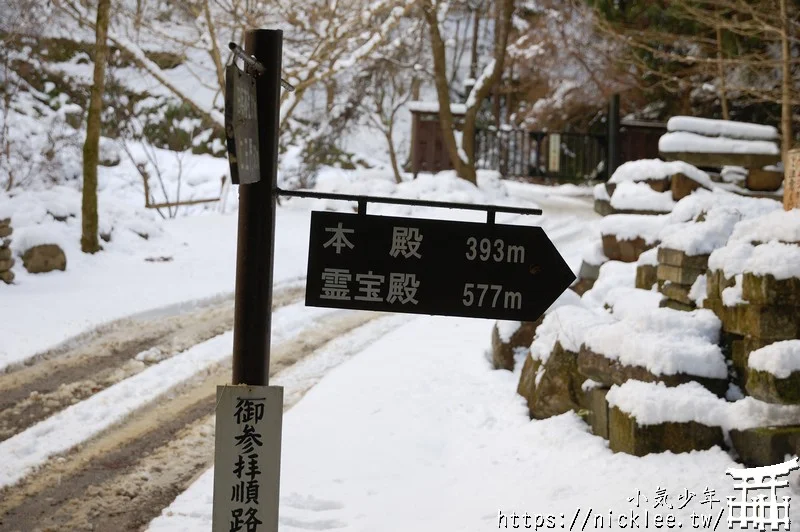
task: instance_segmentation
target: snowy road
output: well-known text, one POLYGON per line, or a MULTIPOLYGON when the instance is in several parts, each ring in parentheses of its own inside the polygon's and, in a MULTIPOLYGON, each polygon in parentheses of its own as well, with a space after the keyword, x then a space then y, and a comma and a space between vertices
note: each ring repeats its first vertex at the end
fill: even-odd
MULTIPOLYGON (((116 287, 116 304, 108 296, 103 271, 72 274, 75 282, 63 294, 25 293, 26 301, 49 297, 57 303, 40 311, 43 321, 55 325, 36 337, 37 321, 23 311, 7 317, 22 328, 8 337, 0 365, 0 531, 102 529, 137 530, 144 527, 186 489, 193 486, 182 498, 194 507, 207 474, 192 484, 211 464, 213 441, 213 401, 216 385, 229 381, 232 298, 225 288, 232 281, 232 256, 208 269, 209 258, 231 251, 226 239, 205 250, 200 245, 211 233, 221 236, 229 232, 232 216, 199 219, 203 230, 190 229, 188 220, 176 222, 168 240, 142 249, 129 258, 111 255, 102 259, 128 271, 139 269, 142 257, 164 252, 173 242, 184 241, 186 249, 172 248, 175 262, 159 265, 164 277, 142 281, 151 286, 141 294, 135 283, 116 287), (68 319, 58 323, 55 318, 82 289, 82 298, 68 319), (175 285, 185 277, 206 280, 187 289, 175 285), (103 324, 103 317, 118 320, 103 324)), ((404 324, 433 319, 304 308, 300 302, 306 250, 307 213, 284 209, 279 215, 279 230, 274 319, 272 371, 273 382, 284 385, 287 410, 338 367, 404 324)), ((530 196, 548 213, 543 219, 499 218, 498 222, 541 224, 575 270, 586 242, 593 237, 591 204, 586 198, 562 197, 534 193, 530 196)), ((153 525, 161 530, 179 530, 185 514, 171 511, 179 521, 162 518, 153 525)), ((475 350, 488 343, 487 322, 476 322, 475 350)), ((296 510, 288 512, 284 526, 306 529, 296 510)), ((288 503, 288 507, 315 508, 315 502, 298 495, 288 503)), ((430 348, 417 340, 405 347, 424 352, 430 348)), ((434 343, 448 343, 447 337, 434 339, 434 343)), ((418 386, 409 373, 409 387, 418 386)))

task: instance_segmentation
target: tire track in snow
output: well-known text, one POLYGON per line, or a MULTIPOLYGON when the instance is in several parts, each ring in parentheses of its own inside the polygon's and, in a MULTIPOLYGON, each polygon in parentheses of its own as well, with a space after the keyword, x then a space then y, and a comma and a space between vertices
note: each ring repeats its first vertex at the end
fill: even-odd
MULTIPOLYGON (((213 459, 213 408, 217 383, 229 382, 230 360, 227 355, 224 360, 211 367, 199 383, 193 381, 178 391, 172 390, 167 400, 139 409, 120 426, 116 426, 64 456, 51 461, 36 474, 31 475, 13 488, 0 494, 0 530, 48 530, 107 529, 136 530, 145 525, 186 488, 195 477, 210 466, 213 459)), ((306 312, 299 328, 291 332, 291 338, 273 348, 272 374, 280 368, 293 368, 316 351, 330 351, 331 344, 341 352, 360 347, 358 342, 348 342, 348 333, 379 315, 338 311, 321 320, 310 320, 306 312)), ((316 380, 304 381, 306 385, 286 389, 297 400, 316 380)), ((312 377, 330 368, 330 362, 318 366, 318 372, 305 369, 305 374, 312 377)), ((370 338, 375 339, 386 332, 385 328, 376 330, 370 338)))
MULTIPOLYGON (((152 314, 142 318, 129 318, 60 354, 38 357, 37 363, 0 376, 0 443, 36 423, 127 378, 134 376, 150 366, 231 329, 233 325, 234 308, 232 296, 178 315, 152 314)), ((302 298, 303 286, 291 285, 276 290, 273 299, 273 308, 278 309, 302 298)))

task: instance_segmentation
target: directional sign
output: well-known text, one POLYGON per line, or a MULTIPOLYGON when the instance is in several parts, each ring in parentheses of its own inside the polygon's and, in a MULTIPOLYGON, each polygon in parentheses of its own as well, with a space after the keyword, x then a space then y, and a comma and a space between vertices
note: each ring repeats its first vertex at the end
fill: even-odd
POLYGON ((260 178, 259 147, 259 136, 255 78, 239 69, 234 63, 226 67, 226 85, 225 124, 230 167, 233 184, 250 184, 258 182, 260 178))
POLYGON ((529 321, 536 320, 576 278, 541 227, 518 226, 324 212, 312 212, 306 294, 306 305, 311 306, 529 321))

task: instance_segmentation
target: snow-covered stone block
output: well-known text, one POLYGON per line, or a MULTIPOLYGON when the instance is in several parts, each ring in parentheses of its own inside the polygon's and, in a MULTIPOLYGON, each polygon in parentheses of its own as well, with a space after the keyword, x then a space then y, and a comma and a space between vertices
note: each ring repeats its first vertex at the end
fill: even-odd
POLYGON ((658 248, 657 257, 659 263, 679 267, 685 267, 702 270, 707 269, 709 254, 688 255, 685 251, 670 248, 663 245, 658 248))
POLYGON ((785 279, 776 279, 772 274, 760 275, 750 272, 743 273, 742 293, 745 300, 753 303, 767 305, 787 305, 800 307, 800 278, 796 277, 792 277, 785 279))
POLYGON ((689 294, 691 290, 691 286, 673 283, 669 281, 658 281, 658 291, 669 299, 691 307, 692 308, 696 308, 695 302, 691 298, 689 294))
POLYGON ((704 415, 703 409, 709 404, 716 406, 719 399, 696 383, 689 383, 673 388, 668 388, 662 383, 648 383, 636 381, 629 381, 621 386, 613 386, 606 396, 609 407, 609 445, 612 451, 640 456, 668 451, 677 453, 709 449, 715 446, 724 447, 724 436, 722 428, 710 416, 704 415))
POLYGON ((675 173, 671 179, 671 196, 674 201, 678 201, 690 195, 691 193, 700 188, 709 188, 702 185, 697 181, 681 173, 675 173))
POLYGON ((675 204, 672 195, 668 190, 659 192, 647 184, 642 182, 634 182, 626 181, 617 185, 610 200, 611 206, 615 211, 647 214, 652 213, 667 213, 671 211, 675 204))
POLYGON ((766 402, 784 404, 800 404, 800 340, 789 340, 777 342, 752 352, 748 359, 748 365, 749 371, 746 388, 751 396, 766 402))
POLYGON ((745 304, 731 307, 724 306, 721 310, 723 326, 726 331, 740 335, 769 340, 786 340, 800 338, 800 314, 795 306, 745 304))
POLYGON ((727 388, 727 368, 724 356, 718 344, 720 322, 710 311, 702 310, 686 313, 677 312, 670 309, 656 309, 651 311, 629 316, 612 324, 599 325, 586 333, 578 358, 578 369, 585 376, 606 385, 621 384, 629 380, 652 382, 660 381, 672 386, 695 380, 702 381, 705 386, 722 395, 727 388), (681 335, 673 334, 680 329, 681 335))
POLYGON ((669 282, 690 287, 692 286, 699 276, 705 273, 705 269, 701 269, 686 267, 673 266, 660 263, 657 269, 657 279, 660 281, 669 281, 669 282))
POLYGON ((738 456, 738 461, 749 467, 761 467, 785 462, 785 456, 796 454, 800 439, 800 425, 780 427, 759 427, 742 430, 730 430, 730 438, 732 445, 738 456))
POLYGON ((637 264, 636 275, 636 288, 640 289, 649 290, 657 283, 657 266, 646 264, 637 264))
POLYGON ((783 182, 783 172, 758 168, 750 168, 745 181, 745 185, 747 189, 755 191, 774 191, 779 189, 783 182))

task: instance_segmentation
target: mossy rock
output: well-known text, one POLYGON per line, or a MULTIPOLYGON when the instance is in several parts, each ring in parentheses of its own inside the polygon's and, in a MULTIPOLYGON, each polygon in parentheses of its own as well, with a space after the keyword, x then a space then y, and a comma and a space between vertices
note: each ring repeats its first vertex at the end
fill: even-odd
POLYGON ((752 303, 767 305, 779 305, 800 306, 800 278, 794 277, 786 279, 777 279, 772 275, 759 276, 752 273, 744 273, 742 287, 743 298, 752 303))
POLYGON ((724 447, 723 433, 721 427, 710 427, 693 421, 689 422, 671 422, 649 425, 641 425, 631 416, 614 406, 609 409, 609 446, 613 452, 622 452, 637 456, 644 456, 651 453, 658 453, 669 451, 676 453, 690 452, 696 450, 706 450, 715 446, 724 447))
POLYGON ((731 429, 730 434, 731 444, 739 457, 739 461, 749 467, 760 467, 777 464, 784 462, 785 456, 796 454, 798 445, 800 441, 800 425, 793 426, 773 427, 760 427, 743 430, 731 429))
POLYGON ((635 284, 636 288, 650 290, 657 281, 657 266, 642 264, 637 266, 635 284))
POLYGON ((521 348, 529 348, 535 334, 536 328, 541 324, 543 317, 534 322, 522 322, 520 326, 511 336, 508 342, 503 342, 500 338, 497 324, 495 324, 492 330, 491 340, 492 350, 492 361, 495 369, 505 369, 514 371, 514 354, 516 349, 521 348))
POLYGON ((643 366, 633 366, 621 364, 618 360, 613 360, 591 350, 584 343, 577 357, 577 369, 582 376, 601 383, 606 386, 620 385, 629 380, 636 380, 646 382, 663 382, 666 386, 673 387, 689 382, 696 381, 718 396, 723 397, 727 391, 728 385, 727 379, 716 379, 691 375, 683 373, 671 375, 655 375, 643 366))
POLYGON ((527 404, 530 412, 533 402, 533 398, 536 385, 535 382, 536 376, 541 365, 540 361, 532 358, 531 356, 527 356, 523 365, 517 389, 517 393, 526 399, 527 404))
POLYGON ((577 370, 577 353, 565 350, 557 341, 543 368, 544 372, 540 379, 539 383, 535 385, 529 406, 531 418, 542 419, 562 414, 571 410, 580 410, 582 401, 583 391, 581 387, 585 379, 577 370))
POLYGON ((780 378, 768 372, 749 368, 746 386, 747 393, 755 398, 765 402, 791 405, 800 404, 800 371, 791 372, 787 378, 780 378))

